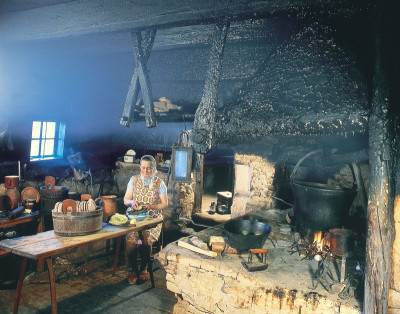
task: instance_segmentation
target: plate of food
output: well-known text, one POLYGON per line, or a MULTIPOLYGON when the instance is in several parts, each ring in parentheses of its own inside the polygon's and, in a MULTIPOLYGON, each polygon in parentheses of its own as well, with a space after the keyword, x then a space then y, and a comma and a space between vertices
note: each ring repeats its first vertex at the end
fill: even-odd
POLYGON ((125 215, 120 214, 116 213, 117 214, 112 215, 109 220, 109 224, 116 226, 123 226, 129 224, 129 220, 127 216, 125 215))

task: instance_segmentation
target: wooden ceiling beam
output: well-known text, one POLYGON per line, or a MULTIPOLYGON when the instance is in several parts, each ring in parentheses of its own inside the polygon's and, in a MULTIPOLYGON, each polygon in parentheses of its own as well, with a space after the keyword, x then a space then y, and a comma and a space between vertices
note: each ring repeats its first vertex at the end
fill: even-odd
POLYGON ((336 2, 332 0, 233 0, 229 1, 213 0, 204 1, 172 0, 117 0, 113 1, 103 0, 86 1, 82 0, 77 0, 64 3, 58 3, 54 5, 2 14, 0 21, 0 32, 2 40, 32 40, 56 38, 126 30, 143 30, 147 28, 154 28, 159 29, 187 25, 214 23, 216 18, 227 17, 232 21, 237 19, 260 18, 266 15, 273 15, 300 7, 313 7, 336 2))

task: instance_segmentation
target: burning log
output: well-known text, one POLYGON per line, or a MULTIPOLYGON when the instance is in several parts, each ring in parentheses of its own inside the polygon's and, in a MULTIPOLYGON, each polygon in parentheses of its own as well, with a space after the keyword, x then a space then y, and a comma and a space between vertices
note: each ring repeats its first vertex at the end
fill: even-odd
POLYGON ((314 259, 318 261, 322 261, 326 259, 326 257, 330 254, 328 233, 326 233, 324 237, 322 231, 318 231, 314 233, 314 238, 312 244, 302 238, 296 241, 290 246, 289 250, 289 254, 298 253, 302 260, 307 259, 311 260, 314 259))

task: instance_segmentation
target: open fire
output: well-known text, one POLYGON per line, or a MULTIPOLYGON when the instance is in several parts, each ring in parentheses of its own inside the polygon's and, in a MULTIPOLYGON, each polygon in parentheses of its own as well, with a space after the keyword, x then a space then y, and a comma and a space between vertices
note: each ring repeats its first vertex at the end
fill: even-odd
POLYGON ((322 253, 330 251, 329 250, 330 244, 329 237, 329 233, 325 233, 325 234, 321 231, 316 231, 314 234, 313 242, 318 253, 322 253))
POLYGON ((301 259, 314 259, 318 261, 324 260, 330 253, 330 233, 328 232, 325 233, 321 231, 316 231, 313 236, 313 240, 310 244, 310 241, 306 239, 300 238, 292 244, 289 250, 290 254, 291 253, 299 252, 301 259))

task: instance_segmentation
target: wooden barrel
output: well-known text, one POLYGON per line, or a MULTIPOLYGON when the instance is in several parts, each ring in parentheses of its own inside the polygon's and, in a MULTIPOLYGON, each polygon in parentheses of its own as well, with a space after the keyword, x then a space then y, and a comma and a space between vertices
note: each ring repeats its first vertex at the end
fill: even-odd
POLYGON ((40 189, 41 215, 42 213, 44 220, 44 227, 45 231, 51 230, 53 229, 52 212, 56 203, 64 200, 69 198, 69 186, 56 186, 51 189, 46 188, 46 186, 41 186, 40 189))
POLYGON ((103 211, 103 207, 97 207, 97 209, 93 211, 87 212, 69 212, 65 213, 52 211, 52 215, 54 231, 55 235, 66 236, 74 236, 85 235, 93 233, 98 231, 102 229, 103 211))

